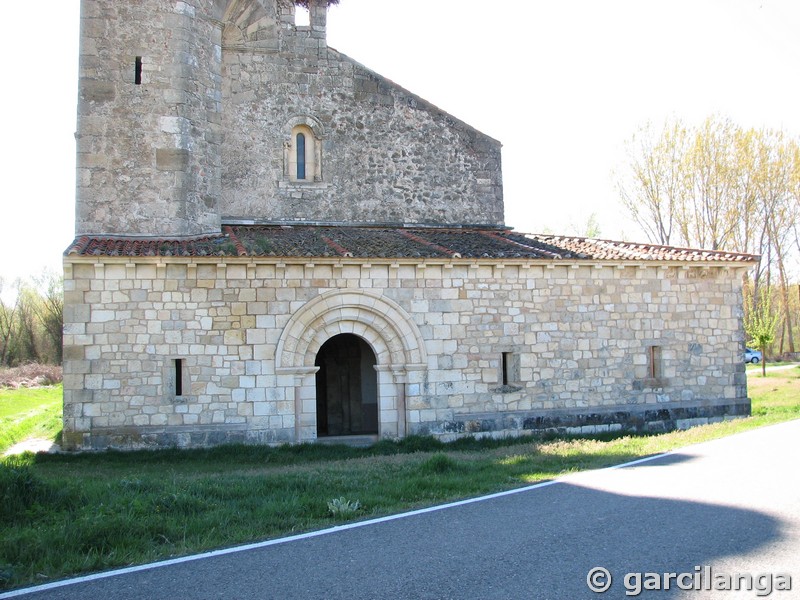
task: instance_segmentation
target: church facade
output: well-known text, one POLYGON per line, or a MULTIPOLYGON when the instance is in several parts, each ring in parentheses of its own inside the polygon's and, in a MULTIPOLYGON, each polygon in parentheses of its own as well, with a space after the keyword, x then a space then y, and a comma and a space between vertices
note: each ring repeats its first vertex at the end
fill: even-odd
POLYGON ((73 449, 203 446, 230 442, 273 443, 433 434, 448 439, 462 435, 508 435, 547 430, 582 433, 628 429, 661 430, 749 414, 743 350, 741 280, 757 257, 732 253, 518 233, 504 225, 500 144, 326 45, 326 1, 310 0, 310 24, 298 25, 292 0, 145 0, 133 4, 82 0, 75 239, 65 253, 64 364, 64 446, 73 449))

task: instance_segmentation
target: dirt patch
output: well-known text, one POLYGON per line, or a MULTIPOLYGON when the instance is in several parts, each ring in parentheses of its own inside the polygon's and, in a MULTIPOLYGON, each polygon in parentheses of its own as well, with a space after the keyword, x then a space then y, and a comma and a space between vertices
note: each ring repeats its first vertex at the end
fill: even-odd
POLYGON ((3 455, 4 456, 17 455, 25 452, 40 453, 38 452, 51 453, 56 453, 61 451, 60 446, 51 440, 33 438, 18 443, 9 448, 3 455))

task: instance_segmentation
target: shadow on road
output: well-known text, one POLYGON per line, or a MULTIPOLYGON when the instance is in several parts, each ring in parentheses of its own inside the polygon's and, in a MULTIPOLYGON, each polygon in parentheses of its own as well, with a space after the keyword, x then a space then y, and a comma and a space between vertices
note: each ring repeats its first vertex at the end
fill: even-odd
MULTIPOLYGON (((621 495, 561 482, 527 491, 403 518, 339 530, 306 539, 71 585, 25 596, 29 598, 66 599, 91 598, 138 599, 180 598, 188 600, 213 598, 302 600, 413 599, 575 599, 599 597, 586 588, 588 570, 601 565, 610 571, 616 583, 602 598, 625 598, 622 577, 627 572, 692 572, 696 566, 711 565, 720 558, 765 547, 782 538, 781 522, 758 512, 695 502, 621 495)), ((690 456, 676 454, 674 461, 691 460, 690 456)), ((672 597, 670 593, 660 592, 658 598, 672 597)))

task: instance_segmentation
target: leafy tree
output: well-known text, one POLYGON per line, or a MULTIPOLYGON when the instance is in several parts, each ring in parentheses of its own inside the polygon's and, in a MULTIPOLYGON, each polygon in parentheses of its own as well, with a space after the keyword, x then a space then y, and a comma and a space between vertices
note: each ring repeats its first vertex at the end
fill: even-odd
MULTIPOLYGON (((0 365, 6 365, 10 364, 8 358, 12 345, 12 335, 15 327, 16 317, 16 300, 13 304, 6 304, 0 294, 0 365)), ((4 287, 4 281, 0 277, 0 293, 1 295, 4 287)))
POLYGON ((20 357, 24 357, 23 361, 38 362, 42 361, 39 349, 37 330, 38 325, 34 308, 38 300, 36 291, 27 286, 20 286, 18 293, 17 318, 15 335, 16 351, 20 357))
POLYGON ((762 376, 766 376, 767 349, 774 340, 779 316, 772 313, 770 295, 766 288, 762 288, 759 301, 755 303, 752 296, 745 317, 744 323, 749 345, 756 348, 762 352, 762 376))
POLYGON ((598 238, 602 233, 597 217, 596 213, 591 213, 584 224, 581 225, 571 224, 569 228, 572 234, 582 237, 591 238, 598 238))

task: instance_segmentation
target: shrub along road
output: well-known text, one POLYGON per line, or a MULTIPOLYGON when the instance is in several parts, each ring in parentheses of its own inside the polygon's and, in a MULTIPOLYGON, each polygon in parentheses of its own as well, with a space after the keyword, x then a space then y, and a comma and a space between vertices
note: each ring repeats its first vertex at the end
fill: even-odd
MULTIPOLYGON (((735 573, 753 576, 749 597, 762 596, 768 584, 775 599, 795 597, 800 586, 800 488, 793 462, 800 438, 800 419, 692 446, 623 467, 580 473, 528 488, 478 500, 342 527, 265 545, 137 568, 129 572, 88 578, 65 586, 18 592, 27 598, 76 599, 234 598, 239 599, 353 599, 495 598, 574 599, 599 597, 587 587, 587 574, 597 566, 611 573, 611 591, 604 597, 623 598, 626 592, 657 581, 635 573, 687 574, 682 578, 659 579, 660 585, 670 584, 673 598, 678 583, 704 588, 728 585, 748 586, 746 579, 730 580, 735 573)), ((730 591, 691 591, 690 598, 739 598, 730 591)))

